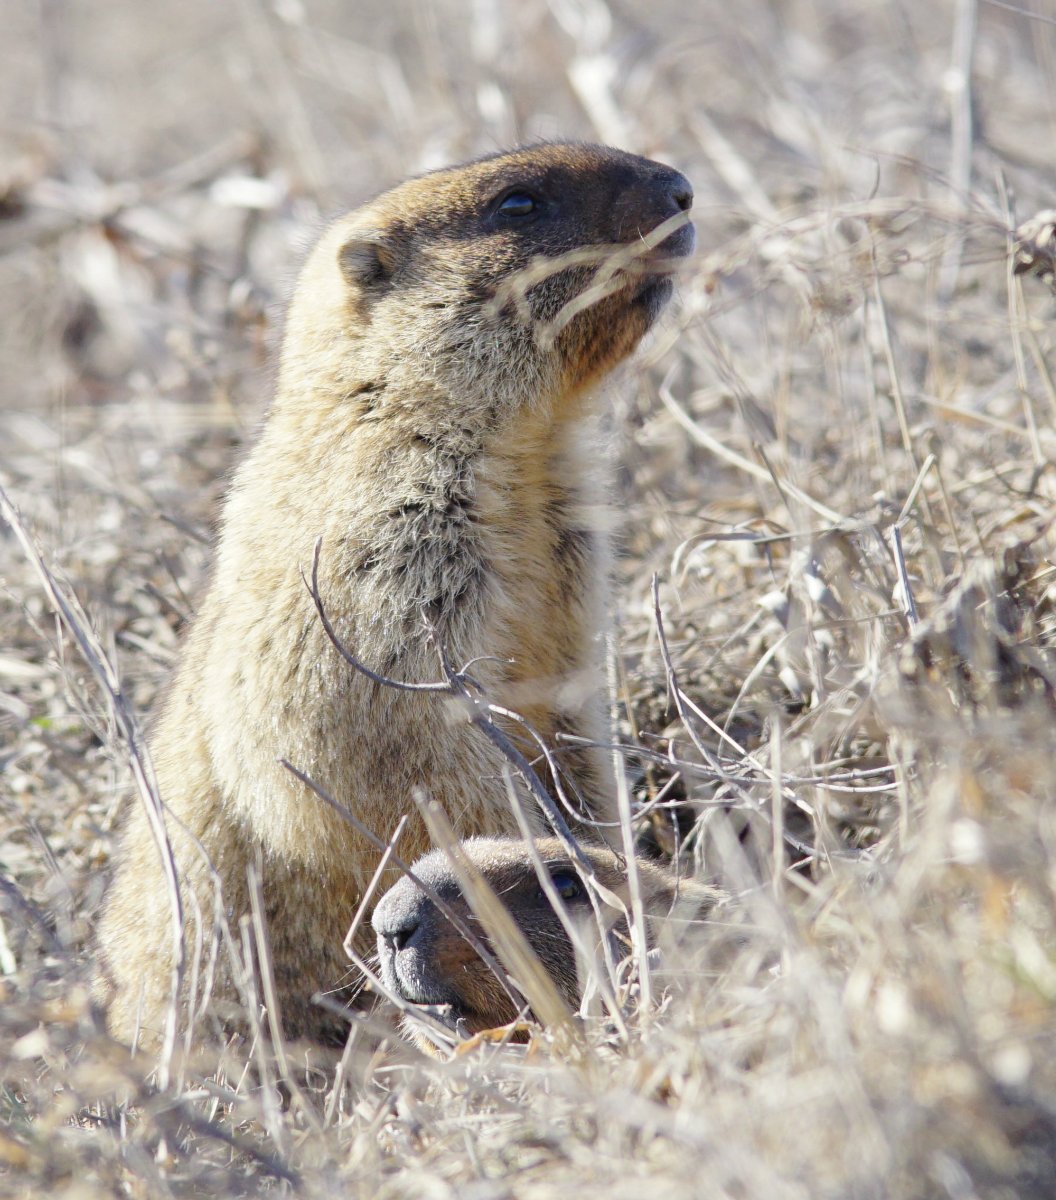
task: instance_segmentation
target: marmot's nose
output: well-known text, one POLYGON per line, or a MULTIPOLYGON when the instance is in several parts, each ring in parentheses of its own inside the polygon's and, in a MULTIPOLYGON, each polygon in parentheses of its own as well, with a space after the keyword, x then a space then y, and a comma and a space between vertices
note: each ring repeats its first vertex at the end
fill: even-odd
POLYGON ((409 914, 404 919, 392 922, 375 923, 375 930, 378 935, 394 952, 398 952, 405 948, 419 928, 419 921, 409 914))
POLYGON ((691 209, 694 198, 694 193, 691 185, 685 177, 677 173, 672 186, 672 197, 675 203, 681 211, 687 212, 691 209))
POLYGON ((687 214, 692 206, 694 195, 692 185, 681 173, 669 167, 656 165, 649 178, 647 208, 649 224, 653 227, 665 222, 671 222, 671 233, 656 247, 661 253, 673 257, 687 256, 695 247, 695 232, 687 215, 681 221, 675 220, 680 214, 687 214))
POLYGON ((688 212, 693 204, 694 194, 692 186, 686 177, 674 169, 663 167, 656 173, 655 184, 667 202, 672 214, 676 211, 688 212))
POLYGON ((398 952, 406 947, 421 925, 424 897, 405 880, 401 881, 382 897, 373 914, 371 923, 379 939, 394 952, 398 952))

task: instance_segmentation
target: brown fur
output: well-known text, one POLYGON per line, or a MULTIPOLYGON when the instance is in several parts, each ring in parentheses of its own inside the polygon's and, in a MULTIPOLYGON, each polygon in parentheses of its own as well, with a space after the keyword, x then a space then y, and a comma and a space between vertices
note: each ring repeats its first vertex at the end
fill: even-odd
MULTIPOLYGON (((226 503, 214 571, 150 743, 188 912, 200 911, 206 948, 213 936, 216 901, 233 928, 247 910, 246 869, 258 860, 283 1023, 289 1036, 339 1037, 341 1025, 311 1003, 312 994, 341 983, 344 926, 377 863, 377 850, 278 764, 285 756, 384 838, 419 787, 443 805, 460 836, 513 832, 497 753, 450 700, 384 689, 348 667, 329 643, 301 578, 321 538, 320 593, 340 638, 372 670, 407 681, 434 681, 441 672, 424 620, 432 622, 455 666, 483 657, 472 669, 491 699, 522 712, 549 741, 560 728, 596 737, 596 632, 602 626, 603 540, 594 526, 596 447, 583 444, 592 384, 631 352, 667 298, 670 261, 692 247, 692 228, 677 220, 692 199, 688 184, 669 168, 604 147, 551 145, 501 155, 410 180, 333 224, 308 259, 289 307, 276 396, 260 437, 236 475, 226 503), (509 190, 536 193, 544 207, 527 219, 496 210, 509 190), (655 249, 642 239, 671 217, 674 231, 655 249), (599 280, 605 285, 582 312, 566 307, 599 280)), ((117 1036, 156 1038, 171 996, 167 893, 146 818, 138 805, 130 808, 100 930, 100 992, 117 1036)), ((613 784, 601 756, 579 753, 569 767, 589 812, 603 816, 613 784)), ((415 816, 399 848, 405 859, 428 849, 427 832, 415 816)), ((232 991, 221 971, 218 994, 232 991)))
MULTIPOLYGON (((404 877, 381 898, 373 914, 381 978, 388 990, 406 1001, 439 1009, 450 1022, 469 1034, 509 1024, 519 1013, 507 990, 451 921, 412 879, 404 877)), ((560 993, 572 1008, 578 1007, 581 991, 576 953, 564 927, 543 892, 534 862, 523 842, 500 838, 477 838, 461 844, 467 858, 506 907, 560 993)), ((720 893, 695 881, 680 881, 657 864, 639 859, 636 865, 644 916, 655 921, 676 911, 681 918, 702 916, 712 908, 720 893)), ((571 919, 584 933, 585 947, 594 948, 601 932, 585 886, 559 840, 541 837, 533 843, 542 864, 556 884, 571 919)), ((445 852, 436 849, 411 866, 415 879, 430 888, 489 949, 488 936, 467 902, 445 852)), ((585 847, 596 880, 630 910, 630 890, 625 862, 606 847, 585 847)), ((622 911, 601 903, 600 908, 606 935, 615 935, 617 961, 626 955, 626 922, 622 911)), ((409 1024, 408 1031, 424 1049, 430 1046, 409 1024)))

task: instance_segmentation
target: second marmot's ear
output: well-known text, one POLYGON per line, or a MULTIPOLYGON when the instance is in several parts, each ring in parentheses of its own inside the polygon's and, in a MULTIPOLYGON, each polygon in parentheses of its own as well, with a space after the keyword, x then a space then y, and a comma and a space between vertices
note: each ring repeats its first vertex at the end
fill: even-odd
POLYGON ((393 241, 383 233, 370 231, 354 234, 341 247, 338 253, 338 262, 345 276, 359 287, 370 289, 390 281, 397 267, 397 250, 393 241))

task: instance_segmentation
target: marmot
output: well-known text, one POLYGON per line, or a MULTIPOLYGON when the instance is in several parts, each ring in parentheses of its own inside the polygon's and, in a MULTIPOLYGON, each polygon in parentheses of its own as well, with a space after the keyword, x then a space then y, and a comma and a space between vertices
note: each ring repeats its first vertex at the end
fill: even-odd
MULTIPOLYGON (((594 738, 605 551, 595 516, 597 447, 584 439, 593 385, 633 350, 672 293, 671 267, 693 248, 690 184, 672 168, 613 149, 583 144, 549 144, 496 155, 408 180, 331 225, 306 261, 288 309, 275 400, 225 502, 212 576, 149 741, 186 909, 188 959, 200 957, 202 979, 224 917, 234 930, 249 907, 246 869, 258 863, 279 1009, 287 1036, 343 1040, 342 1022, 311 999, 348 981, 341 948, 345 925, 379 861, 379 851, 279 763, 285 757, 382 837, 388 837, 417 787, 443 806, 459 836, 517 833, 502 778, 503 757, 465 718, 464 709, 438 696, 385 688, 349 667, 326 635, 304 581, 319 541, 319 593, 341 643, 375 673, 412 683, 439 679, 438 642, 455 668, 468 664, 488 699, 518 711, 550 742, 560 730, 594 738)), ((115 1036, 156 1040, 171 998, 170 897, 144 809, 129 807, 99 930, 99 988, 115 1036)), ((581 752, 568 762, 587 813, 604 817, 615 788, 605 755, 581 752)), ((414 812, 398 851, 407 861, 430 847, 424 826, 414 812)), ((231 998, 231 980, 218 965, 213 993, 231 998)), ((199 1011, 202 996, 180 998, 199 1011)))
MULTIPOLYGON (((415 879, 404 876, 381 898, 372 916, 381 980, 390 992, 414 1005, 428 1006, 454 1029, 471 1034, 511 1023, 520 1011, 495 974, 416 881, 431 889, 489 950, 490 941, 465 898, 445 851, 435 849, 410 867, 415 879)), ((575 1010, 581 994, 576 951, 540 883, 534 861, 522 841, 502 838, 479 838, 463 841, 461 850, 510 913, 562 997, 575 1010)), ((535 839, 535 852, 573 923, 584 933, 584 948, 595 951, 602 931, 617 943, 614 958, 618 963, 627 953, 627 926, 622 912, 602 902, 599 907, 604 926, 601 931, 583 880, 561 842, 555 838, 535 839)), ((656 863, 641 859, 636 862, 641 899, 648 925, 673 915, 682 923, 704 917, 722 896, 717 890, 696 881, 680 881, 656 863)), ((596 880, 630 909, 627 865, 610 849, 587 845, 584 850, 596 880)), ((431 1050, 427 1041, 409 1024, 407 1030, 422 1049, 431 1050)))

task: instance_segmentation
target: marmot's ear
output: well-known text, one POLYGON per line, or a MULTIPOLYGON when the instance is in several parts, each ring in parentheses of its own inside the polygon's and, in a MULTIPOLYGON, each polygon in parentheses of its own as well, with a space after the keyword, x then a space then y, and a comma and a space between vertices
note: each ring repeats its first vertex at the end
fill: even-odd
POLYGON ((342 245, 338 253, 338 262, 345 276, 357 286, 366 289, 374 288, 389 281, 395 273, 397 262, 396 246, 391 239, 381 232, 368 231, 355 234, 342 245))

